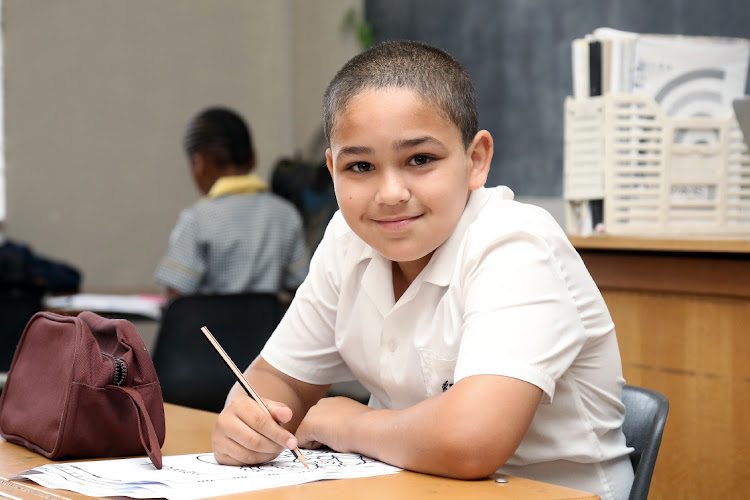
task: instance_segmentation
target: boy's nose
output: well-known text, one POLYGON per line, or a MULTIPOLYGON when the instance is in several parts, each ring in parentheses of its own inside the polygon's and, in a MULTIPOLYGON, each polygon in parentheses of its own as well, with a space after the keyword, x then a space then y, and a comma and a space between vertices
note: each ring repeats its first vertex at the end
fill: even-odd
POLYGON ((403 176, 396 172, 386 172, 381 175, 380 181, 376 195, 376 202, 380 204, 393 205, 407 201, 411 195, 403 176))

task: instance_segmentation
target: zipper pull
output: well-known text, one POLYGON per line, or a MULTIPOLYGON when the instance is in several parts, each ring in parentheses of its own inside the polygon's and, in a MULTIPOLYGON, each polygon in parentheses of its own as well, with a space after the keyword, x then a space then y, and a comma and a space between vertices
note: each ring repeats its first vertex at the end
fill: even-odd
POLYGON ((115 363, 115 367, 113 379, 113 385, 124 386, 126 382, 128 373, 128 368, 126 363, 124 359, 117 357, 112 357, 115 363))
POLYGON ((124 359, 109 354, 102 351, 102 355, 109 358, 113 360, 113 378, 112 385, 120 386, 124 386, 127 380, 128 370, 127 364, 124 359))

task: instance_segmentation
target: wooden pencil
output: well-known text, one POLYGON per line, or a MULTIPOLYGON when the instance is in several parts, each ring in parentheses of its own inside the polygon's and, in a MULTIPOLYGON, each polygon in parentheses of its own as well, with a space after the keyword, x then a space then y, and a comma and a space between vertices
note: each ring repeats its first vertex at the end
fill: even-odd
MULTIPOLYGON (((268 415, 272 418, 270 411, 267 406, 253 388, 236 365, 223 348, 210 332, 205 325, 201 329, 204 334, 230 369, 239 383, 248 395, 262 407, 268 415)), ((304 457, 298 447, 291 450, 295 456, 305 467, 310 469, 304 457)))

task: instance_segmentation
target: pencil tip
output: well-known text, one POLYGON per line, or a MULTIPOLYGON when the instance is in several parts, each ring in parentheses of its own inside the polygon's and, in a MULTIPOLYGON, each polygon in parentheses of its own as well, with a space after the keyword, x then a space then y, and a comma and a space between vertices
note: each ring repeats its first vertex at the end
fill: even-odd
POLYGON ((299 449, 295 449, 296 453, 301 463, 309 470, 310 470, 310 468, 304 456, 299 449))

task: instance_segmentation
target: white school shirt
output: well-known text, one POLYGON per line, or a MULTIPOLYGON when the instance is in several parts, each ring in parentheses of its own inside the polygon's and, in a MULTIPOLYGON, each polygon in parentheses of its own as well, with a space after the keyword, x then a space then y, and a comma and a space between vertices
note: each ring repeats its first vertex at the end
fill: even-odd
POLYGON ((521 444, 500 471, 593 492, 604 498, 626 498, 634 477, 621 427, 624 414, 621 393, 624 382, 614 325, 597 287, 561 228, 544 209, 513 201, 513 192, 505 186, 474 191, 454 232, 434 253, 430 262, 395 304, 390 262, 353 233, 339 212, 333 217, 312 260, 309 275, 299 288, 289 310, 261 353, 270 364, 292 377, 316 385, 356 379, 371 393, 370 407, 404 409, 445 390, 463 378, 474 375, 501 375, 524 380, 543 389, 542 401, 521 444))

